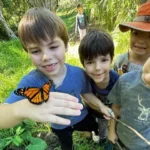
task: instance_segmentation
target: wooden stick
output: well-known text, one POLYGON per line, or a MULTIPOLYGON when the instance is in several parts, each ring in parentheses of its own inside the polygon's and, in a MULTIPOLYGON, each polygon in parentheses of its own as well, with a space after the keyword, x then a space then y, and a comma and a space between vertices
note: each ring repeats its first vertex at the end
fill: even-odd
MULTIPOLYGON (((135 129, 128 125, 116 118, 110 113, 112 119, 113 119, 120 123, 124 126, 125 126, 132 131, 140 138, 147 144, 150 145, 150 142, 146 139, 137 131, 135 129)), ((87 105, 88 105, 93 109, 98 111, 99 113, 100 111, 96 105, 95 107, 95 105, 90 103, 86 100, 84 99, 87 105)))
POLYGON ((122 148, 117 140, 115 140, 116 145, 117 145, 120 150, 124 150, 122 148))
POLYGON ((129 126, 118 119, 117 119, 111 115, 111 119, 112 118, 123 125, 124 126, 125 126, 129 129, 133 131, 134 133, 146 143, 149 145, 150 145, 150 142, 141 135, 140 133, 130 126, 129 126))

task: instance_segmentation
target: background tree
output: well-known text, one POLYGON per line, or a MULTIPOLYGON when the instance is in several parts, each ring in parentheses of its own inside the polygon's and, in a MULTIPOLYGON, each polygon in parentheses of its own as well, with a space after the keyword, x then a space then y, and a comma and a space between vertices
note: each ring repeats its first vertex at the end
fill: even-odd
POLYGON ((3 4, 1 0, 0 1, 0 22, 4 28, 4 31, 5 29, 7 36, 10 38, 8 39, 16 38, 16 36, 12 30, 11 30, 7 24, 5 19, 3 15, 2 8, 3 8, 3 4))
MULTIPOLYGON (((76 13, 76 5, 79 3, 83 4, 85 12, 86 12, 88 17, 89 23, 90 23, 92 28, 103 28, 106 30, 111 31, 109 32, 114 31, 120 22, 130 21, 134 17, 137 10, 139 4, 146 2, 146 0, 115 0, 63 0, 0 0, 1 4, 0 5, 2 9, 0 11, 1 18, 0 31, 2 33, 0 36, 4 35, 5 37, 9 35, 12 37, 14 36, 13 32, 16 34, 17 36, 17 27, 20 20, 20 19, 27 9, 31 8, 32 7, 46 7, 53 11, 54 12, 56 12, 56 8, 58 11, 58 15, 69 17, 68 15, 73 14, 74 14, 74 18, 76 13), (12 32, 10 31, 10 27, 14 31, 12 32), (6 28, 8 32, 9 31, 6 35, 6 28)), ((71 23, 74 24, 75 20, 71 23)), ((71 30, 74 31, 74 29, 71 30)), ((74 26, 73 24, 72 27, 74 26)))

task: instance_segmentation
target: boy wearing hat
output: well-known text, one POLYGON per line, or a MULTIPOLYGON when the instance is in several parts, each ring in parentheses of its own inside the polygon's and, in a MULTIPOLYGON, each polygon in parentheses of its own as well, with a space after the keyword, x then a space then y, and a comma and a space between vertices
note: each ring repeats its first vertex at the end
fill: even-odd
POLYGON ((121 24, 119 24, 119 27, 122 32, 125 32, 130 30, 130 50, 126 53, 122 54, 119 56, 117 58, 114 64, 114 70, 118 72, 120 75, 124 73, 132 71, 141 69, 144 64, 148 58, 150 54, 150 2, 146 2, 146 3, 140 6, 138 10, 137 15, 133 21, 121 24))
MULTIPOLYGON (((116 118, 130 126, 136 130, 146 139, 150 142, 150 99, 149 101, 150 93, 150 59, 145 58, 146 63, 135 71, 130 72, 126 74, 122 75, 113 87, 108 96, 108 98, 112 103, 112 109, 115 114, 116 118)), ((130 56, 135 56, 139 55, 139 60, 143 55, 146 57, 146 51, 149 55, 150 47, 150 20, 147 19, 150 18, 150 4, 149 1, 139 8, 137 17, 136 17, 134 22, 119 25, 122 32, 131 29, 131 42, 132 50, 130 54, 133 54, 130 56), (132 38, 132 32, 136 34, 132 38)), ((150 150, 150 146, 148 145, 131 130, 126 127, 113 119, 111 119, 108 131, 108 138, 111 142, 115 144, 117 139, 119 144, 125 150, 150 150)), ((115 149, 120 150, 116 143, 115 149)))

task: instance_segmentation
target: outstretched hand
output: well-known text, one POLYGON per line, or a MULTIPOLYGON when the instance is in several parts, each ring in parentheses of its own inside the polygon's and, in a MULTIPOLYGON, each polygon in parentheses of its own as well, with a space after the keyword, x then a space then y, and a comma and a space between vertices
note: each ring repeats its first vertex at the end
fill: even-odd
MULTIPOLYGON (((80 111, 83 107, 83 105, 79 103, 77 98, 72 96, 68 94, 61 93, 55 92, 50 92, 50 95, 49 100, 45 103, 40 104, 42 105, 36 105, 32 104, 28 101, 27 100, 23 100, 22 106, 18 107, 21 109, 18 112, 18 116, 19 114, 25 118, 27 118, 37 122, 46 122, 60 124, 64 125, 68 125, 71 123, 70 120, 64 118, 57 115, 64 115, 75 116, 79 116, 81 113, 81 111, 80 111)), ((17 104, 21 105, 20 103, 17 104)))

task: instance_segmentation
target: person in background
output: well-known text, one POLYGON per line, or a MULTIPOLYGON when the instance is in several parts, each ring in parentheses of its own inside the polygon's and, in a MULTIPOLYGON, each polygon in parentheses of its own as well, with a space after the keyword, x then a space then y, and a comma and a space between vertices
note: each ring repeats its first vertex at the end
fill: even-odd
POLYGON ((114 67, 113 67, 115 71, 116 71, 121 75, 124 73, 137 70, 140 70, 150 55, 150 14, 150 2, 147 2, 145 3, 139 7, 137 14, 135 18, 132 22, 130 22, 119 24, 119 27, 122 32, 130 31, 130 47, 129 51, 117 57, 116 61, 115 59, 114 67))
POLYGON ((78 4, 77 7, 78 14, 76 15, 75 28, 75 32, 76 34, 78 30, 79 31, 80 41, 81 41, 86 34, 87 27, 88 25, 86 13, 83 11, 83 6, 80 4, 78 4))
POLYGON ((22 100, 9 105, 10 104, 1 104, 0 107, 0 128, 3 129, 12 127, 20 123, 25 119, 30 119, 37 122, 44 122, 60 124, 64 125, 68 125, 72 122, 68 119, 57 115, 65 115, 76 116, 80 115, 81 111, 82 107, 83 108, 82 104, 79 104, 77 98, 72 96, 68 94, 61 93, 55 92, 50 92, 50 96, 48 101, 47 102, 40 105, 35 105, 31 103, 26 99, 24 99, 22 100))

